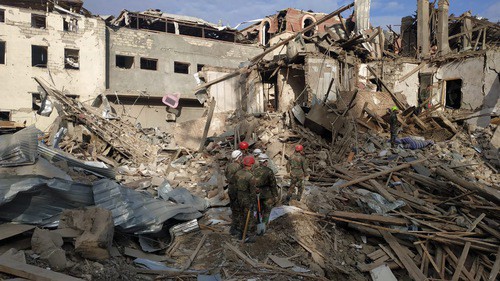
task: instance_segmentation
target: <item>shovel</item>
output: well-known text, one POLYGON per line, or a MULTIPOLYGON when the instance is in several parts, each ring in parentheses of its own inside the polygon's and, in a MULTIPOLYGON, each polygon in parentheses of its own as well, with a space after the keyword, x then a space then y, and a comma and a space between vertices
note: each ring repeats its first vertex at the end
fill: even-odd
POLYGON ((258 222, 257 229, 257 234, 260 235, 264 234, 266 229, 265 223, 263 223, 263 217, 261 209, 260 196, 259 192, 257 195, 257 209, 258 213, 257 213, 259 224, 258 222))

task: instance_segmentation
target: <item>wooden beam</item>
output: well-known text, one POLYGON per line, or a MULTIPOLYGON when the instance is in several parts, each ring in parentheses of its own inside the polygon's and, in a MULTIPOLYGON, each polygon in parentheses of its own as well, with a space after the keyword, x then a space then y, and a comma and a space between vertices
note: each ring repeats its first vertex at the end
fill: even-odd
POLYGON ((394 236, 388 232, 384 231, 380 231, 380 232, 386 241, 398 257, 401 262, 412 278, 417 281, 423 281, 428 279, 417 266, 411 258, 405 252, 403 247, 399 244, 394 236))
POLYGON ((0 272, 2 272, 35 281, 83 281, 83 279, 76 278, 68 275, 56 272, 35 266, 27 264, 22 263, 14 260, 0 257, 0 272))
POLYGON ((402 82, 408 78, 416 72, 418 71, 426 65, 426 62, 421 62, 419 65, 406 74, 398 80, 398 82, 402 82))
POLYGON ((481 26, 474 28, 473 29, 462 32, 448 37, 448 41, 449 40, 459 37, 468 33, 470 33, 480 30, 484 28, 486 28, 486 26, 485 25, 481 25, 481 26))
POLYGON ((500 247, 496 255, 496 259, 489 276, 488 279, 488 281, 492 281, 497 280, 497 277, 499 273, 500 269, 500 247))
POLYGON ((488 200, 497 204, 500 204, 500 190, 496 189, 476 183, 471 182, 463 179, 451 171, 447 171, 439 167, 435 169, 437 174, 446 178, 452 182, 465 188, 471 191, 475 191, 479 195, 487 200, 488 200))
POLYGON ((411 167, 413 165, 421 163, 425 161, 427 159, 419 159, 421 160, 417 160, 407 163, 388 169, 362 177, 361 177, 339 185, 334 187, 339 189, 343 188, 356 184, 372 179, 397 171, 411 167))
POLYGON ((455 269, 455 271, 451 280, 454 281, 458 281, 460 276, 460 274, 467 258, 468 254, 471 244, 471 242, 466 242, 466 243, 463 250, 459 260, 458 259, 457 265, 455 269))
POLYGON ((198 244, 196 248, 190 257, 188 261, 186 261, 186 263, 183 268, 183 271, 189 268, 196 257, 201 248, 204 244, 207 238, 207 234, 204 234, 202 238, 198 244))
POLYGON ((210 128, 211 123, 215 108, 216 102, 216 100, 212 97, 210 104, 209 110, 206 123, 205 126, 202 138, 198 152, 202 152, 205 146, 205 142, 207 138, 208 133, 210 128))
POLYGON ((390 94, 394 102, 400 109, 404 111, 408 108, 407 105, 400 101, 396 96, 386 85, 382 79, 380 79, 373 68, 369 66, 367 66, 367 68, 375 77, 380 83, 385 90, 390 94))
POLYGON ((0 227, 0 240, 2 240, 25 232, 33 229, 36 227, 31 225, 17 224, 5 223, 7 224, 1 224, 0 227))

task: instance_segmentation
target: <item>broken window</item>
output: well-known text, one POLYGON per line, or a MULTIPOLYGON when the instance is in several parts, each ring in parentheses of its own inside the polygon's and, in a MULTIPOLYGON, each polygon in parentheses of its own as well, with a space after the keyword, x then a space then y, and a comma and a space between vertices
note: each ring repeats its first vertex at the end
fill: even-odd
POLYGON ((73 18, 65 18, 63 21, 63 29, 64 31, 77 32, 78 30, 78 20, 73 18))
POLYGON ((68 69, 79 69, 79 50, 71 49, 66 49, 64 50, 65 64, 65 68, 68 69))
POLYGON ((130 56, 116 55, 116 67, 121 68, 130 69, 133 67, 134 63, 134 57, 130 56))
POLYGON ((0 22, 5 22, 5 10, 1 9, 0 10, 0 22))
POLYGON ((197 64, 197 72, 203 71, 202 70, 205 65, 203 64, 197 64))
POLYGON ((44 46, 40 46, 32 45, 32 66, 35 67, 47 67, 48 57, 48 47, 44 46))
POLYGON ((1 41, 0 42, 0 64, 5 64, 6 45, 5 42, 1 41))
POLYGON ((461 79, 458 79, 454 80, 447 80, 446 83, 446 102, 445 106, 448 108, 456 109, 460 109, 462 101, 462 94, 461 89, 462 85, 462 81, 461 79))
POLYGON ((174 72, 176 73, 189 74, 189 68, 190 64, 189 63, 175 62, 174 63, 174 72))
POLYGON ((141 69, 152 70, 157 70, 157 64, 158 60, 157 59, 141 58, 140 59, 140 67, 141 69))
POLYGON ((46 28, 46 16, 44 15, 32 14, 31 19, 31 26, 34 28, 46 28))
POLYGON ((11 112, 9 111, 0 111, 0 121, 11 121, 11 112))

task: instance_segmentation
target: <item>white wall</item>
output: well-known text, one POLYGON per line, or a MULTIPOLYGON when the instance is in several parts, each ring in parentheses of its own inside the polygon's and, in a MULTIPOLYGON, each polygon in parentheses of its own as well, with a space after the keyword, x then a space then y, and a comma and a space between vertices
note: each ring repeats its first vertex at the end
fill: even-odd
POLYGON ((6 64, 0 65, 0 110, 12 110, 13 121, 22 122, 26 121, 28 125, 36 122, 37 126, 44 131, 55 117, 55 112, 49 118, 38 116, 32 109, 32 93, 40 92, 38 85, 31 77, 39 77, 55 85, 59 89, 64 89, 67 94, 78 95, 82 101, 91 100, 105 89, 105 61, 106 57, 105 50, 105 24, 101 19, 80 17, 78 32, 63 32, 63 15, 52 13, 47 14, 47 27, 43 29, 31 28, 31 13, 35 11, 0 5, 0 9, 5 9, 5 22, 0 24, 0 41, 6 41, 6 64), (48 46, 48 64, 46 68, 31 67, 31 45, 48 46), (64 68, 64 48, 79 49, 80 69, 76 70, 64 68))

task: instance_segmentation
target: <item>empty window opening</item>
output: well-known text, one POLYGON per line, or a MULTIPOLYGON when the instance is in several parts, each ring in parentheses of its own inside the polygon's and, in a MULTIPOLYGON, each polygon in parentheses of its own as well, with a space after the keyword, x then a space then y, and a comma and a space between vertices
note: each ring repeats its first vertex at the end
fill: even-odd
POLYGON ((140 59, 140 67, 141 69, 152 70, 157 70, 157 64, 158 60, 157 59, 141 58, 140 59))
POLYGON ((269 31, 270 27, 270 23, 266 21, 262 27, 262 33, 261 43, 263 46, 267 46, 269 42, 270 36, 269 31))
MULTIPOLYGON (((304 29, 314 24, 314 20, 310 18, 306 18, 303 22, 303 27, 304 29)), ((314 27, 313 29, 310 30, 304 33, 305 36, 309 37, 314 35, 315 31, 314 27)))
POLYGON ((66 49, 64 50, 65 62, 65 68, 68 69, 78 69, 80 68, 79 61, 79 50, 71 49, 66 49))
POLYGON ((203 71, 202 70, 205 65, 203 64, 197 64, 197 72, 203 71))
POLYGON ((203 37, 203 31, 201 28, 187 25, 179 25, 179 34, 184 35, 192 36, 197 37, 203 37))
POLYGON ((46 28, 46 16, 42 15, 32 14, 31 19, 31 26, 34 28, 46 28))
POLYGON ((174 63, 174 72, 176 73, 189 74, 189 68, 190 64, 189 63, 175 62, 174 63))
POLYGON ((373 79, 368 80, 375 85, 376 85, 376 90, 377 92, 381 92, 382 91, 382 87, 380 81, 381 80, 379 80, 375 78, 373 79))
POLYGON ((47 67, 48 57, 48 47, 44 46, 40 46, 32 45, 32 66, 35 67, 47 67))
POLYGON ((77 32, 78 30, 78 20, 73 18, 67 18, 63 20, 63 30, 66 31, 73 32, 77 32))
POLYGON ((0 64, 5 64, 6 45, 5 42, 1 41, 0 42, 0 64))
POLYGON ((448 108, 456 109, 460 109, 462 101, 462 94, 461 89, 462 85, 462 81, 461 79, 458 79, 454 80, 450 80, 446 81, 446 102, 445 106, 448 108))
POLYGON ((127 69, 131 69, 133 67, 134 63, 134 57, 130 56, 116 55, 116 67, 121 68, 127 69))
POLYGON ((0 10, 0 22, 5 22, 5 10, 1 9, 0 10))
POLYGON ((11 121, 11 112, 9 111, 0 111, 0 121, 11 121))

